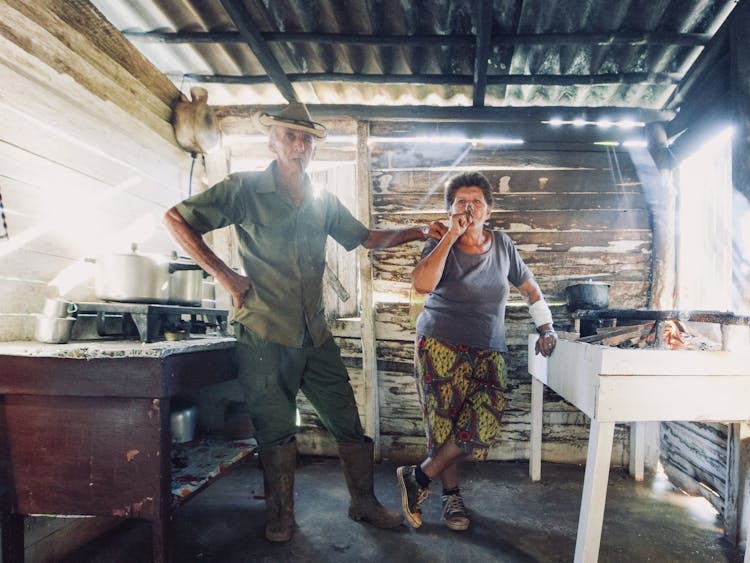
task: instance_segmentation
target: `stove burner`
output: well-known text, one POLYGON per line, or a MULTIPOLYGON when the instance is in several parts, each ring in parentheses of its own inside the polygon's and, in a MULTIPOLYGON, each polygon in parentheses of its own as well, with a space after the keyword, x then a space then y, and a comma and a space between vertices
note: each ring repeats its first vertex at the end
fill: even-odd
POLYGON ((604 309, 600 310, 579 310, 573 313, 574 318, 593 320, 611 319, 624 320, 675 320, 685 322, 700 322, 721 324, 746 325, 750 325, 750 316, 738 315, 728 311, 672 310, 628 309, 604 309))
POLYGON ((573 318, 579 319, 579 331, 581 337, 594 336, 597 332, 597 328, 605 326, 606 322, 627 321, 655 321, 657 333, 660 337, 664 321, 669 321, 715 323, 721 325, 741 325, 746 326, 750 325, 750 316, 742 315, 737 315, 731 312, 725 311, 679 310, 620 309, 600 309, 598 310, 578 310, 573 313, 573 318))
POLYGON ((208 326, 215 326, 222 334, 226 329, 228 310, 177 305, 168 305, 141 303, 101 302, 82 302, 78 304, 78 315, 97 314, 97 332, 101 337, 138 335, 142 342, 152 342, 163 340, 165 330, 176 329, 186 329, 190 332, 205 333, 208 326), (190 321, 184 320, 182 316, 190 316, 190 321), (200 315, 205 320, 198 320, 200 315))

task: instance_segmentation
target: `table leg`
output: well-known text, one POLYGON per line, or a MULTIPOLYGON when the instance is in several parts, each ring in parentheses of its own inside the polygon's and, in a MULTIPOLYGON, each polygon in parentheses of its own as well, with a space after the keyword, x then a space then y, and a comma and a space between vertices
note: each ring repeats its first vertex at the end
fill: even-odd
POLYGON ((596 562, 598 558, 611 457, 615 424, 611 422, 601 423, 592 418, 588 446, 582 499, 581 504, 574 561, 578 563, 585 563, 596 562))
POLYGON ((543 383, 534 377, 531 377, 531 416, 530 439, 530 458, 529 467, 530 477, 532 481, 539 481, 541 477, 541 459, 542 437, 543 415, 543 383))
POLYGON ((631 422, 630 427, 630 449, 629 472, 636 481, 644 481, 645 452, 645 436, 646 422, 631 422))
POLYGON ((11 514, 3 512, 0 516, 0 532, 2 535, 2 561, 5 563, 22 563, 24 560, 24 516, 17 514, 11 514))
POLYGON ((153 563, 171 563, 172 559, 173 539, 173 515, 167 515, 163 517, 155 519, 152 523, 153 553, 153 563))

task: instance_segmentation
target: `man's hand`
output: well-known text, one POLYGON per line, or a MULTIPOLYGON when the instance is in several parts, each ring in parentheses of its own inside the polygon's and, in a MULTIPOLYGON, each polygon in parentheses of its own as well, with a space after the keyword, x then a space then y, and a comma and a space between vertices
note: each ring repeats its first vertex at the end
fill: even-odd
POLYGON ((234 305, 237 309, 241 307, 250 289, 250 278, 233 271, 221 280, 217 280, 231 296, 234 305))

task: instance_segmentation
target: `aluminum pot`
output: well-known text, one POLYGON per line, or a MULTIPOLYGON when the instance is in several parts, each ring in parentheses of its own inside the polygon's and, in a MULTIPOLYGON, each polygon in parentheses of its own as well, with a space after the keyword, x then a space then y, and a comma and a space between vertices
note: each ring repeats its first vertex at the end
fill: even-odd
POLYGON ((138 252, 137 247, 134 243, 130 253, 109 254, 96 259, 95 293, 98 298, 109 301, 144 303, 167 303, 169 299, 170 279, 169 261, 166 257, 138 252))
POLYGON ((73 326, 76 320, 76 317, 62 317, 39 315, 36 317, 35 338, 38 342, 51 343, 67 343, 70 339, 73 326))
POLYGON ((185 405, 174 408, 170 414, 170 426, 172 437, 172 441, 178 443, 190 442, 194 439, 198 420, 198 408, 194 405, 185 405))
POLYGON ((198 265, 184 258, 178 258, 174 252, 169 267, 170 274, 168 303, 173 304, 192 306, 201 306, 203 295, 203 282, 204 272, 198 265))
POLYGON ((78 308, 77 304, 75 303, 58 298, 46 298, 43 309, 43 315, 47 317, 58 317, 62 318, 72 316, 74 316, 78 308))
POLYGON ((609 304, 608 289, 609 291, 609 284, 603 282, 599 282, 587 281, 589 282, 580 283, 566 287, 565 291, 567 307, 571 311, 592 309, 590 310, 604 309, 608 308, 609 304))

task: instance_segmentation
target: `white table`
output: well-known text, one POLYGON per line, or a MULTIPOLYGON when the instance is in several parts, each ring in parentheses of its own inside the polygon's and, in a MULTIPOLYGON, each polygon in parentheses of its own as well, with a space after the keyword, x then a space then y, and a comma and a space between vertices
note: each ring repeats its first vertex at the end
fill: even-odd
MULTIPOLYGON (((575 562, 595 562, 598 558, 615 426, 616 422, 665 421, 707 421, 740 422, 750 420, 750 351, 711 351, 636 349, 622 349, 572 341, 560 340, 555 351, 549 359, 534 354, 535 335, 528 335, 528 369, 532 377, 530 474, 533 481, 540 478, 541 462, 543 384, 547 386, 591 418, 585 474, 575 552, 575 562)), ((631 454, 641 458, 636 463, 635 476, 642 475, 643 460, 642 439, 637 433, 630 441, 638 442, 631 454)), ((750 562, 746 551, 745 562, 750 562)))

